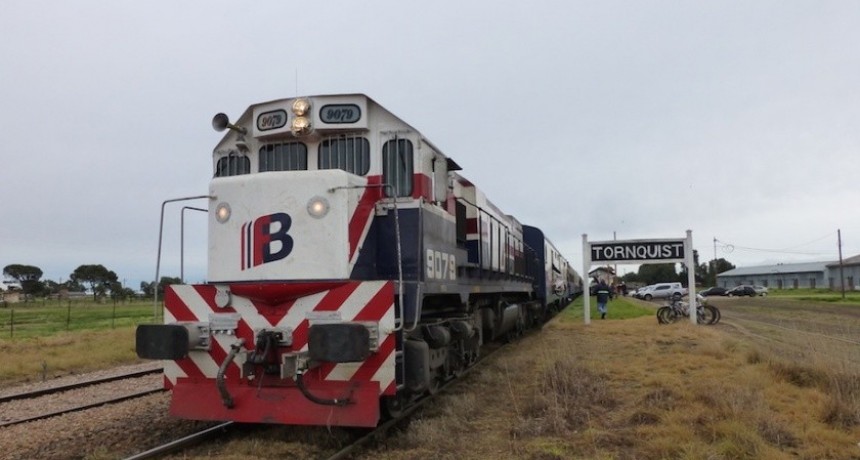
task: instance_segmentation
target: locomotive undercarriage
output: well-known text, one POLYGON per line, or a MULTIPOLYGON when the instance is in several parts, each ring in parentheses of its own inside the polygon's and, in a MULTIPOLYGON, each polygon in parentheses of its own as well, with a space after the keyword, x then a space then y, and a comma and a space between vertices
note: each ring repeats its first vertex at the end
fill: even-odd
POLYGON ((461 304, 458 297, 443 296, 425 298, 422 319, 414 330, 406 334, 403 348, 405 360, 403 385, 399 385, 397 395, 382 397, 382 405, 386 414, 393 417, 398 415, 415 400, 426 394, 433 394, 445 383, 459 376, 478 361, 482 346, 486 343, 499 341, 512 342, 530 328, 541 324, 547 317, 544 313, 539 302, 529 300, 524 296, 495 294, 476 297, 468 304, 461 304))

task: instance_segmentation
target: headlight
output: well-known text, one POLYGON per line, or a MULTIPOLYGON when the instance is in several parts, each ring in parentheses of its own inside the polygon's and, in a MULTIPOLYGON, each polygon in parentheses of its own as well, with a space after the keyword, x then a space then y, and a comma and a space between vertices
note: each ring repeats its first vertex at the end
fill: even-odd
POLYGON ((293 119, 291 125, 291 130, 293 134, 297 136, 309 133, 311 130, 311 123, 309 119, 302 116, 300 116, 293 119))
POLYGON ((324 217, 329 211, 330 207, 328 202, 324 197, 317 196, 310 199, 307 205, 307 210, 310 216, 319 219, 324 217))
POLYGON ((226 223, 230 219, 231 213, 231 209, 228 203, 222 202, 216 206, 215 214, 216 220, 220 223, 226 223))
POLYGON ((306 99, 300 98, 294 101, 292 105, 292 112, 298 117, 303 117, 309 113, 311 106, 310 102, 306 99))

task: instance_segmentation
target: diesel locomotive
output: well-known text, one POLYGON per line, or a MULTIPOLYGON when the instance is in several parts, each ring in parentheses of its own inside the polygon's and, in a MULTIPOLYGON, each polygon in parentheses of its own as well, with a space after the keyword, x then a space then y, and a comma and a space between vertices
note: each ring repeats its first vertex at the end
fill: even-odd
POLYGON ((213 127, 226 133, 213 151, 213 174, 208 193, 208 270, 205 284, 167 286, 164 296, 164 324, 140 325, 136 332, 136 352, 142 358, 164 360, 164 386, 171 390, 170 414, 187 419, 306 425, 373 427, 387 414, 394 414, 475 363, 485 342, 513 339, 528 328, 543 323, 582 291, 582 280, 539 228, 523 224, 497 207, 461 173, 461 167, 418 131, 364 94, 344 94, 289 98, 251 105, 234 123, 221 113, 213 118, 213 127))

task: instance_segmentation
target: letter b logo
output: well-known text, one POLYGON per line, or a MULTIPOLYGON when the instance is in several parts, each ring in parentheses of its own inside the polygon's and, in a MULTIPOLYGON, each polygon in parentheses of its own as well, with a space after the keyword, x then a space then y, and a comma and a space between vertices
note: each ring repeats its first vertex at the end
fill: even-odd
POLYGON ((248 268, 283 259, 291 253, 294 244, 292 239, 288 234, 291 224, 291 217, 285 213, 276 213, 271 215, 261 216, 251 223, 244 224, 242 230, 242 270, 248 268))

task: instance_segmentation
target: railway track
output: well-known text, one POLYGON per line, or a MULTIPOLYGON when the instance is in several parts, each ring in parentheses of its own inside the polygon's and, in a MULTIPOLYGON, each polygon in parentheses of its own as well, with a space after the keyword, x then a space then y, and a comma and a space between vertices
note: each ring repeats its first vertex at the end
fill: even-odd
POLYGON ((50 387, 37 390, 26 391, 4 396, 0 396, 0 404, 16 400, 25 399, 30 399, 43 396, 86 387, 105 383, 157 374, 163 372, 163 368, 159 367, 158 368, 148 369, 110 376, 92 379, 84 381, 50 387))
MULTIPOLYGON (((82 389, 127 380, 138 379, 162 372, 160 368, 130 372, 106 377, 103 377, 30 391, 21 392, 4 396, 0 400, 0 405, 7 405, 16 401, 22 402, 46 397, 66 392, 72 392, 82 389)), ((0 428, 12 426, 44 419, 55 417, 66 414, 83 411, 111 404, 118 403, 165 391, 162 387, 158 386, 110 398, 101 399, 81 404, 76 404, 58 409, 43 410, 34 414, 27 408, 28 415, 22 416, 15 416, 10 420, 0 420, 0 428)))
POLYGON ((424 406, 429 402, 434 400, 454 386, 475 369, 479 368, 481 363, 486 359, 505 347, 503 345, 492 349, 488 353, 484 354, 476 364, 466 369, 456 378, 445 383, 434 393, 426 396, 404 409, 403 413, 396 417, 386 421, 373 430, 342 449, 326 459, 328 460, 342 460, 347 458, 356 453, 357 450, 376 439, 380 439, 392 429, 409 419, 415 411, 424 406))
POLYGON ((177 452, 200 444, 203 442, 225 434, 236 425, 234 422, 225 422, 169 442, 155 447, 145 451, 126 458, 125 460, 146 460, 161 457, 168 454, 177 452))
MULTIPOLYGON (((458 377, 445 382, 431 394, 427 394, 406 408, 397 416, 384 421, 380 425, 368 432, 357 436, 355 440, 328 457, 322 457, 331 460, 341 460, 350 458, 354 455, 363 447, 375 440, 383 438, 388 432, 409 420, 415 412, 424 407, 438 397, 445 394, 465 377, 473 371, 480 368, 482 363, 497 352, 505 348, 507 344, 499 345, 489 344, 476 364, 461 372, 458 377)), ((125 458, 124 460, 145 460, 156 458, 190 449, 216 437, 221 437, 240 426, 250 426, 231 422, 226 422, 177 439, 125 458)))

